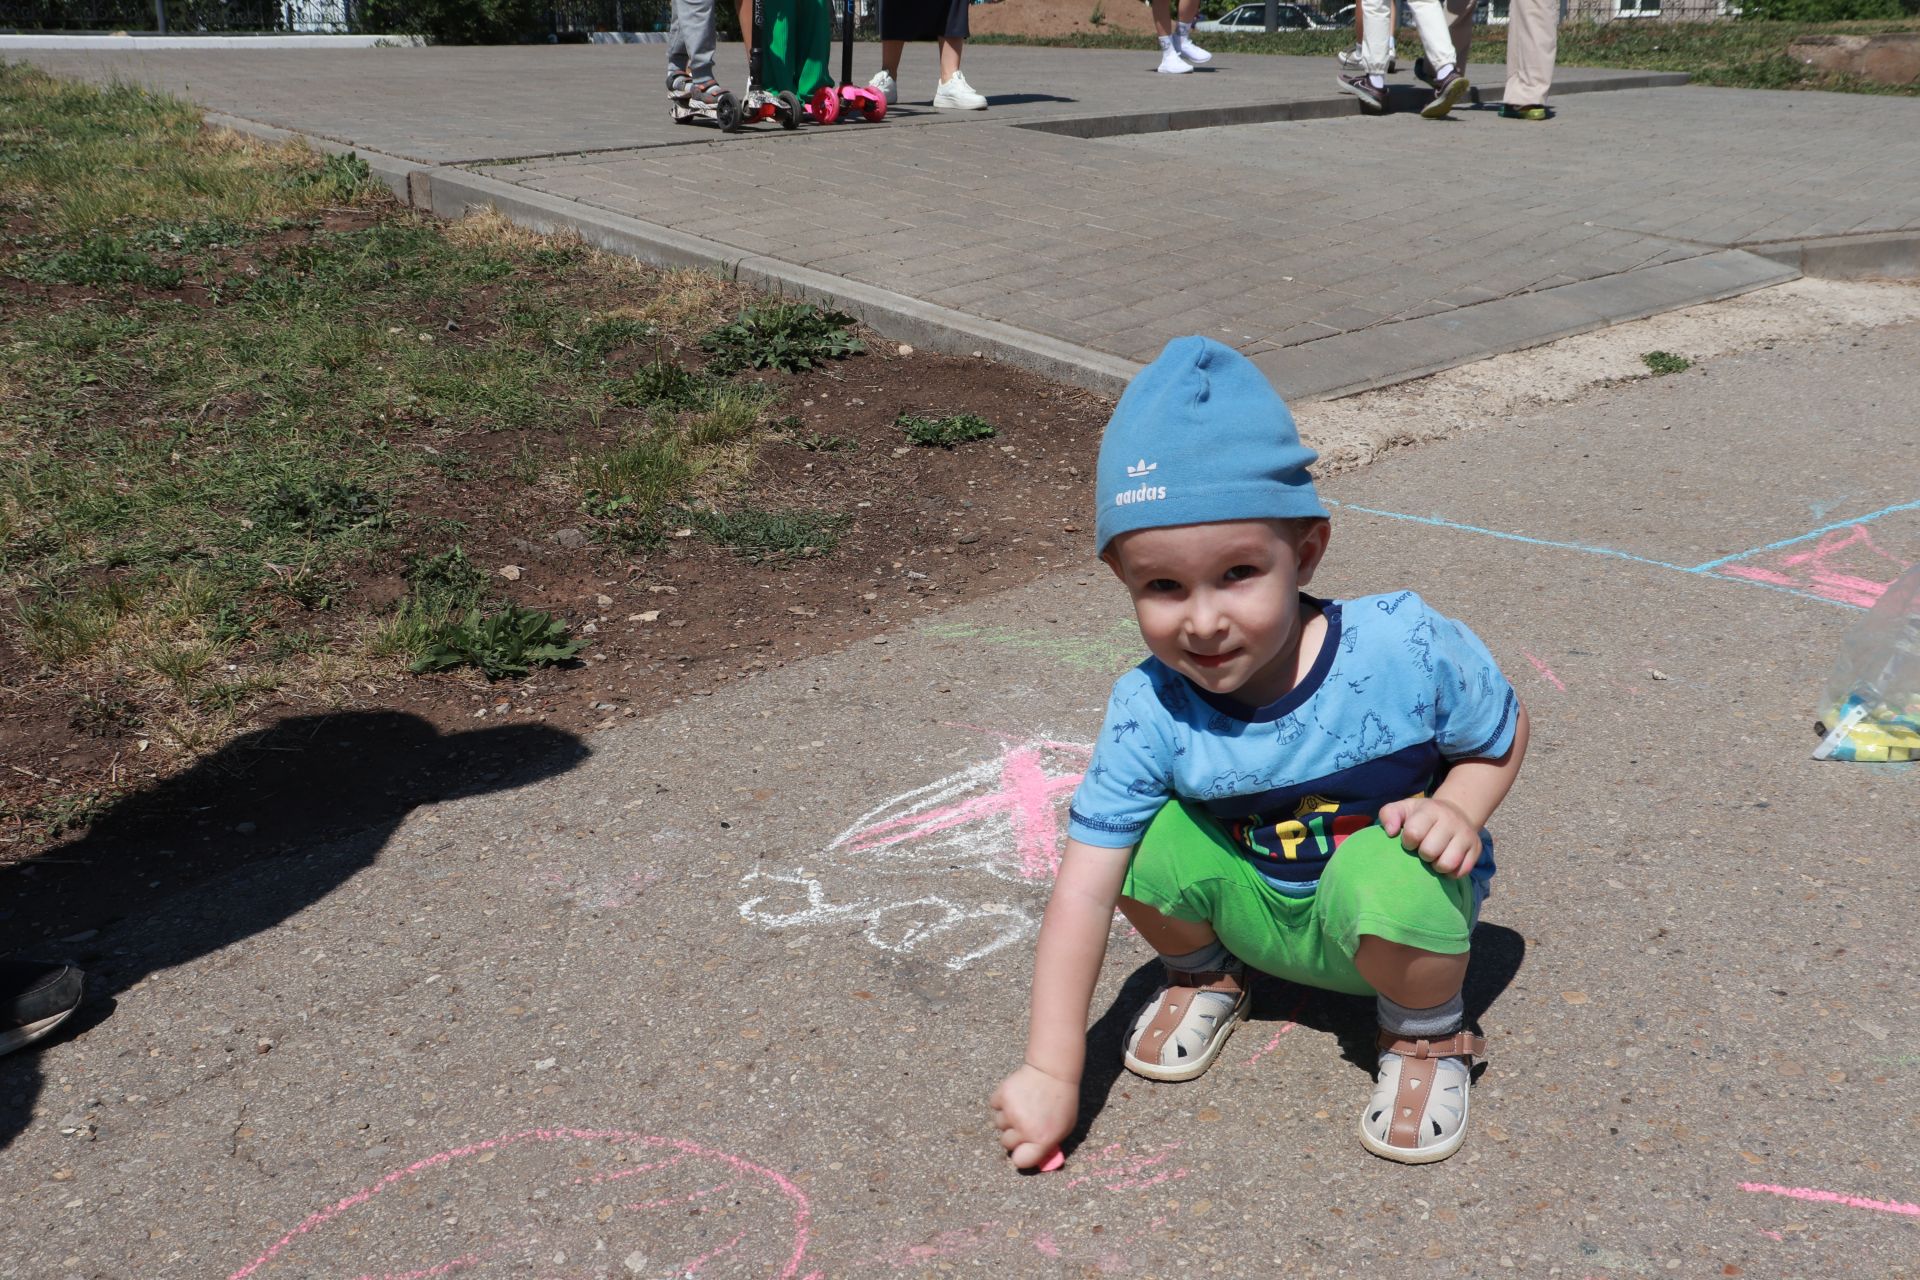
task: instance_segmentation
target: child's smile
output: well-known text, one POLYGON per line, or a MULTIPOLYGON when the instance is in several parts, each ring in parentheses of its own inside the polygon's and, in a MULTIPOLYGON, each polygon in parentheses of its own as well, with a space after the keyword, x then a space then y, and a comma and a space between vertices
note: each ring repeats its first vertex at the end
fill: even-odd
POLYGON ((1132 596, 1143 637, 1154 656, 1205 689, 1257 707, 1271 703, 1293 688, 1301 671, 1310 666, 1325 628, 1317 614, 1303 618, 1298 590, 1308 582, 1326 546, 1328 525, 1315 522, 1294 540, 1285 535, 1283 525, 1266 519, 1140 529, 1118 537, 1106 557, 1132 596))

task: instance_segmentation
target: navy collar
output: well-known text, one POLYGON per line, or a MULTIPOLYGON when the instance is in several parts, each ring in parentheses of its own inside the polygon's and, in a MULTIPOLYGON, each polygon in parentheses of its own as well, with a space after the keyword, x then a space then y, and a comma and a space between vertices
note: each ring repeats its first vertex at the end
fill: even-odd
POLYGON ((1307 675, 1292 689, 1276 701, 1266 706, 1255 708, 1226 695, 1212 693, 1182 675, 1192 692, 1210 707, 1229 718, 1250 723, 1263 723, 1277 720, 1293 712, 1317 692, 1331 669, 1339 645, 1341 630, 1341 607, 1338 602, 1324 601, 1301 592, 1300 597, 1303 614, 1309 607, 1318 609, 1326 621, 1327 629, 1320 649, 1307 675))

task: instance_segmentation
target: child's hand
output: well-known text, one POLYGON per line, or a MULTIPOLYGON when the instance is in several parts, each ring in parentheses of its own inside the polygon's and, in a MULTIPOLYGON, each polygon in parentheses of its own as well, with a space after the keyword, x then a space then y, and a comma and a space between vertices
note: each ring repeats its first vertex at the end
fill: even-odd
POLYGON ((1077 1114, 1078 1087, 1025 1064, 1003 1081, 991 1097, 992 1119, 1001 1142, 1018 1169, 1036 1168, 1052 1154, 1071 1130, 1077 1114))
POLYGON ((1379 811, 1379 823, 1389 836, 1398 836, 1405 849, 1416 854, 1442 875, 1458 878, 1468 875, 1476 864, 1481 851, 1481 828, 1450 802, 1434 797, 1415 796, 1388 804, 1379 811))

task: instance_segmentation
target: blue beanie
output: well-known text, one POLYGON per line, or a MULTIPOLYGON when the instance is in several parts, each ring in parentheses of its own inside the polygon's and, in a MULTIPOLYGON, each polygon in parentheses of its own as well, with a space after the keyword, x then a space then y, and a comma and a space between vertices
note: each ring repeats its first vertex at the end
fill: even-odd
POLYGON ((1300 442, 1290 410, 1254 364, 1234 350, 1202 336, 1177 338, 1128 384, 1104 433, 1096 473, 1096 553, 1103 553, 1114 537, 1132 530, 1231 520, 1328 516, 1316 495, 1308 469, 1318 455, 1300 442))

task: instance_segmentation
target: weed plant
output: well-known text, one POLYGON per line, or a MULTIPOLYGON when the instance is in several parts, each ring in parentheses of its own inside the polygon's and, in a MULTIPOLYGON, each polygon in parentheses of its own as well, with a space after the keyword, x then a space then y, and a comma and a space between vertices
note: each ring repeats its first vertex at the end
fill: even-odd
POLYGON ((909 442, 914 446, 952 448, 958 444, 995 437, 996 429, 982 417, 970 414, 955 414, 935 418, 903 413, 896 420, 909 442))
POLYGON ((1692 361, 1688 358, 1664 351, 1651 351, 1642 354, 1641 360, 1654 376, 1662 376, 1682 372, 1692 366, 1692 361))
POLYGON ((832 360, 863 352, 865 347, 853 333, 854 318, 836 311, 824 311, 809 304, 780 303, 744 308, 733 321, 707 332, 700 345, 713 356, 708 368, 721 374, 753 367, 793 372, 803 371, 832 360))
POLYGON ((442 629, 427 650, 410 668, 417 674, 466 666, 476 667, 490 680, 527 675, 531 667, 566 662, 585 647, 586 641, 570 639, 566 625, 545 612, 511 605, 485 616, 477 609, 469 611, 461 620, 442 629))

